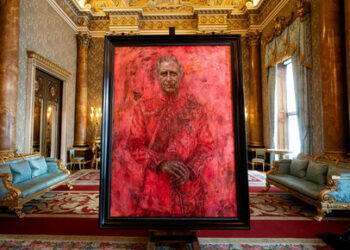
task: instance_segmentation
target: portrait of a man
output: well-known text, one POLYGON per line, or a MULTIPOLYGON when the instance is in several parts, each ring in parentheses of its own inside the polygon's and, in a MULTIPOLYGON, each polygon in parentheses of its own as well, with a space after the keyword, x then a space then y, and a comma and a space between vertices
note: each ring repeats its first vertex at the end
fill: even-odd
POLYGON ((155 73, 161 90, 156 96, 137 103, 133 116, 128 144, 131 154, 135 161, 145 167, 145 178, 139 202, 138 213, 149 216, 185 216, 200 217, 204 215, 203 210, 204 190, 201 178, 201 169, 205 167, 206 161, 212 157, 214 144, 211 133, 208 128, 207 113, 202 105, 192 96, 181 93, 179 87, 182 81, 183 73, 181 64, 174 56, 166 55, 157 60, 155 73))
POLYGON ((115 49, 115 73, 118 83, 114 85, 113 138, 111 196, 111 216, 146 217, 234 217, 237 212, 236 196, 234 183, 235 179, 233 128, 231 93, 226 90, 231 89, 230 64, 230 54, 229 47, 222 46, 180 47, 159 47, 137 48, 124 47, 115 49))

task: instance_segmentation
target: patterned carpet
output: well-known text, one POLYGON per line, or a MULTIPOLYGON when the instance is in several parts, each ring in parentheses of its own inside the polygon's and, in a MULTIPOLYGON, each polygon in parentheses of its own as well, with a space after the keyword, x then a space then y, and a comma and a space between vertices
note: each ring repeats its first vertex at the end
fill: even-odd
MULTIPOLYGON (((83 249, 124 249, 147 250, 147 237, 142 238, 138 237, 94 237, 93 241, 91 237, 53 236, 24 236, 0 235, 0 249, 83 249)), ((285 240, 281 239, 276 240, 276 239, 230 239, 211 239, 199 238, 201 250, 242 250, 266 250, 270 249, 283 250, 321 250, 319 249, 330 250, 333 248, 326 246, 320 239, 289 239, 285 240)), ((170 250, 170 246, 157 246, 156 250, 170 250)), ((189 243, 186 247, 180 249, 191 249, 189 243)))
MULTIPOLYGON (((24 219, 17 219, 10 211, 0 210, 0 249, 133 249, 146 249, 147 232, 143 231, 119 230, 101 230, 97 228, 99 199, 99 171, 93 170, 81 170, 72 175, 73 190, 69 190, 63 186, 49 192, 26 204, 24 210, 27 215, 24 219)), ((316 233, 331 230, 336 233, 344 232, 350 224, 349 218, 330 216, 323 222, 318 222, 311 220, 316 211, 313 207, 274 187, 267 193, 262 191, 265 185, 265 174, 257 171, 249 171, 250 207, 252 227, 250 231, 238 230, 202 230, 197 233, 202 249, 329 249, 323 241, 317 238, 316 233)), ((158 249, 168 249, 166 246, 158 249)))
MULTIPOLYGON (((26 213, 26 217, 64 217, 87 218, 98 218, 99 186, 99 171, 93 170, 82 170, 72 175, 73 190, 68 190, 65 186, 49 192, 25 204, 23 211, 26 213)), ((261 192, 265 184, 265 175, 257 171, 249 171, 249 186, 252 187, 250 193, 250 202, 251 220, 276 220, 280 219, 284 220, 288 219, 299 220, 311 220, 315 213, 315 209, 301 201, 278 189, 276 189, 271 192, 261 192)), ((7 213, 0 216, 14 216, 7 213)))

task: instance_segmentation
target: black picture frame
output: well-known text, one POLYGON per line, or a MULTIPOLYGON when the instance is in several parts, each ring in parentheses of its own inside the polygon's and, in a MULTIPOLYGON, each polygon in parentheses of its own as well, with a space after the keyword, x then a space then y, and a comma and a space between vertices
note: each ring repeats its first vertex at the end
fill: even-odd
POLYGON ((245 127, 244 104, 243 72, 240 39, 240 35, 214 35, 210 36, 192 35, 171 35, 167 36, 106 36, 105 41, 104 89, 103 97, 102 149, 100 181, 99 226, 104 229, 139 229, 162 230, 181 230, 218 229, 232 229, 241 230, 250 228, 250 224, 248 186, 248 173, 246 137, 245 127), (115 48, 131 46, 139 47, 160 46, 204 46, 229 46, 231 53, 232 96, 233 110, 233 120, 234 124, 233 128, 235 152, 234 152, 236 200, 237 204, 237 217, 117 217, 111 216, 111 185, 113 138, 113 102, 115 78, 114 70, 115 54, 115 48))

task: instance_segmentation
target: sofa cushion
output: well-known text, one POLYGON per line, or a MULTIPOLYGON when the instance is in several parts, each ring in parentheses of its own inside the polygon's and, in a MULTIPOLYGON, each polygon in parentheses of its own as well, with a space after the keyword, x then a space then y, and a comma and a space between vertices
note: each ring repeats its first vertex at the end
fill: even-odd
POLYGON ((32 178, 35 177, 42 175, 47 173, 47 165, 45 160, 44 157, 40 157, 36 159, 31 159, 27 161, 29 162, 32 172, 32 178))
POLYGON ((12 183, 14 184, 26 181, 31 179, 31 176, 32 172, 29 164, 28 161, 24 160, 22 160, 22 161, 10 164, 10 168, 12 173, 12 183))
POLYGON ((49 187, 59 182, 68 178, 68 174, 60 173, 62 174, 51 173, 47 173, 49 174, 42 175, 31 179, 31 180, 13 185, 16 187, 20 189, 22 198, 24 198, 37 192, 44 189, 49 187))
POLYGON ((328 164, 326 163, 310 161, 308 166, 307 168, 306 175, 305 179, 313 182, 317 184, 324 185, 327 183, 326 178, 327 173, 328 169, 328 164))
POLYGON ((298 192, 309 197, 313 199, 318 199, 318 195, 325 187, 324 185, 320 185, 301 178, 290 175, 274 174, 272 174, 267 176, 267 178, 272 180, 288 188, 298 192))
POLYGON ((58 167, 57 161, 55 162, 51 161, 53 162, 47 162, 47 172, 50 173, 63 173, 62 170, 61 171, 58 167))
POLYGON ((45 158, 46 162, 57 162, 57 158, 47 157, 45 158))
POLYGON ((279 161, 278 162, 278 171, 276 171, 276 173, 281 174, 288 174, 290 173, 290 169, 291 161, 290 159, 283 159, 279 161))
POLYGON ((306 169, 308 166, 309 160, 305 159, 295 159, 291 161, 290 172, 290 174, 296 177, 305 177, 306 173, 306 169))
POLYGON ((343 173, 350 173, 350 166, 344 166, 340 165, 334 166, 336 165, 329 165, 327 176, 327 182, 329 179, 329 177, 334 175, 339 176, 343 173))

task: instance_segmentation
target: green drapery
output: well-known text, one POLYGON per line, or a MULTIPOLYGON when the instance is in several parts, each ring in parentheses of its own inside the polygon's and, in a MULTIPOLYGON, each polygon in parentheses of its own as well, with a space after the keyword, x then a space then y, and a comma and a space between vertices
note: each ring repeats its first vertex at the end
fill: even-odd
POLYGON ((307 15, 303 22, 301 22, 299 17, 291 23, 281 34, 265 46, 265 68, 267 71, 268 95, 269 103, 269 112, 271 139, 271 147, 274 147, 274 134, 275 126, 274 122, 275 116, 275 102, 276 70, 276 65, 288 58, 292 58, 293 72, 295 87, 298 121, 299 121, 299 127, 301 147, 300 151, 308 154, 312 154, 312 145, 311 112, 311 79, 312 57, 312 42, 310 26, 311 24, 310 15, 307 15))

